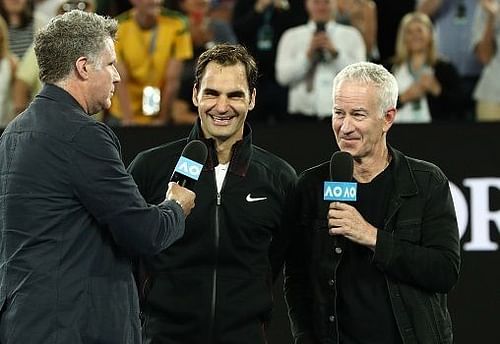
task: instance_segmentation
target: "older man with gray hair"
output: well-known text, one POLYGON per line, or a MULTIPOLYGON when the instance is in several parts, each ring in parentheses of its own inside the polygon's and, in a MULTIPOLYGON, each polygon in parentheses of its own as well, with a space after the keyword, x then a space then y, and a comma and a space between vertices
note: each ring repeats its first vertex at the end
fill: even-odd
POLYGON ((334 159, 303 172, 298 181, 296 202, 291 211, 296 217, 285 270, 285 294, 296 344, 368 343, 393 344, 411 343, 450 344, 454 341, 451 320, 447 307, 447 294, 457 282, 460 263, 458 226, 448 181, 443 172, 433 164, 407 156, 387 144, 387 134, 394 122, 398 90, 396 79, 382 66, 367 62, 361 62, 347 66, 336 75, 333 84, 333 106, 332 127, 336 142, 343 154, 349 153, 353 159, 343 164, 334 159), (323 183, 339 172, 348 169, 357 185, 357 198, 351 202, 343 202, 323 196, 323 183))
POLYGON ((70 344, 88 343, 131 344, 140 343, 140 329, 138 301, 131 265, 131 255, 159 253, 184 234, 185 218, 194 206, 194 193, 174 183, 169 183, 164 200, 157 206, 148 205, 140 194, 132 178, 126 171, 121 159, 118 139, 107 126, 89 116, 110 107, 110 99, 120 78, 115 67, 114 37, 118 22, 91 13, 75 10, 52 19, 35 37, 35 50, 44 87, 27 109, 6 128, 0 140, 0 342, 4 344, 70 344))

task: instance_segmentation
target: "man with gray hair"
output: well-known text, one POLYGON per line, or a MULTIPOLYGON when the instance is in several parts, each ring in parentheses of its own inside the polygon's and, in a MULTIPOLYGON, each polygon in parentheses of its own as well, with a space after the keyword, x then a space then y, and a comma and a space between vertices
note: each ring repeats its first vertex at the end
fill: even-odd
POLYGON ((447 309, 446 295, 457 282, 460 264, 458 227, 453 203, 447 178, 439 168, 431 163, 409 157, 388 145, 387 134, 395 119, 398 90, 395 78, 382 66, 367 62, 360 62, 346 67, 334 78, 332 127, 339 149, 348 156, 346 163, 334 159, 305 171, 299 177, 296 195, 291 213, 295 215, 293 233, 285 264, 285 292, 295 343, 368 343, 372 344, 417 343, 440 344, 453 342, 451 319, 447 309), (337 174, 350 175, 344 181, 357 183, 357 195, 350 203, 324 196, 324 183, 337 174))
POLYGON ((148 205, 122 163, 118 139, 108 127, 89 116, 110 107, 110 99, 120 78, 116 70, 113 40, 117 27, 117 22, 91 13, 75 10, 52 19, 35 37, 35 50, 44 87, 29 107, 6 128, 0 140, 0 343, 5 344, 75 344, 84 343, 131 344, 140 343, 140 329, 138 301, 131 265, 131 255, 159 253, 183 235, 186 217, 194 206, 194 192, 170 182, 164 200, 156 206, 148 205))

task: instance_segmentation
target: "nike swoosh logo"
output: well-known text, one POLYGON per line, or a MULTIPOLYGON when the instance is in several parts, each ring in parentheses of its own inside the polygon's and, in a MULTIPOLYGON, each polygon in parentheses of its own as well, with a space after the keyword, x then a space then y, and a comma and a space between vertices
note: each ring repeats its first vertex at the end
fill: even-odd
POLYGON ((249 202, 253 202, 262 201, 267 199, 267 197, 255 197, 255 198, 251 196, 250 192, 246 197, 246 201, 249 202))

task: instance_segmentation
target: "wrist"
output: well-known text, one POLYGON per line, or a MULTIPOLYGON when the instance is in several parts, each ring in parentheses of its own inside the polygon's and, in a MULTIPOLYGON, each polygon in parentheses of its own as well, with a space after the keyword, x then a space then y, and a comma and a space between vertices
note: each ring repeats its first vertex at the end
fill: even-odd
POLYGON ((184 208, 182 204, 179 200, 175 199, 170 199, 177 204, 182 210, 184 213, 184 208))

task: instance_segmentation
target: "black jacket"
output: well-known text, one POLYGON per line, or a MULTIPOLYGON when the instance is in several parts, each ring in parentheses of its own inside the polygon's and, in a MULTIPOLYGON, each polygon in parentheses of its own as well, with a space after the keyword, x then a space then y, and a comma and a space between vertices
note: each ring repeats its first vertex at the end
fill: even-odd
POLYGON ((126 171, 121 159, 118 139, 108 127, 87 115, 71 95, 59 87, 47 84, 25 112, 17 117, 4 131, 0 140, 0 340, 1 344, 81 344, 85 343, 134 344, 140 343, 139 303, 129 253, 148 254, 159 252, 184 233, 184 215, 181 208, 172 200, 153 207, 146 204, 132 178, 126 171))
POLYGON ((243 140, 235 144, 227 175, 221 193, 217 193, 214 168, 218 163, 213 140, 203 139, 198 121, 188 138, 164 145, 139 154, 130 165, 129 169, 146 199, 154 203, 159 201, 165 192, 169 179, 183 149, 189 140, 202 138, 209 150, 207 162, 194 189, 196 196, 196 206, 186 220, 186 231, 184 237, 166 251, 155 257, 144 261, 148 278, 145 284, 144 312, 146 317, 144 328, 145 337, 163 343, 242 343, 255 344, 264 342, 263 324, 268 319, 272 306, 272 281, 280 272, 283 263, 288 227, 283 224, 287 194, 293 190, 297 175, 288 163, 252 144, 250 127, 246 126, 243 140))
MULTIPOLYGON (((426 162, 407 157, 396 150, 392 149, 394 181, 384 221, 384 228, 379 229, 376 247, 372 262, 385 276, 394 315, 404 343, 452 344, 452 326, 448 311, 446 294, 457 282, 459 271, 459 236, 454 207, 447 178, 436 166, 426 162)), ((329 179, 329 161, 306 171, 298 179, 296 203, 292 208, 297 217, 294 234, 285 265, 285 295, 288 306, 295 343, 312 343, 333 344, 335 325, 331 317, 334 313, 335 285, 330 281, 340 262, 342 253, 334 251, 334 239, 328 235, 326 215, 329 202, 323 201, 323 182, 329 179)))

